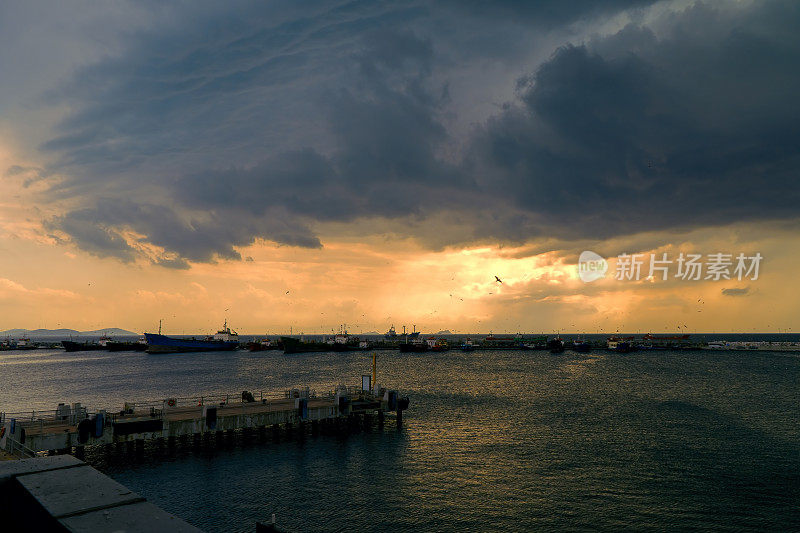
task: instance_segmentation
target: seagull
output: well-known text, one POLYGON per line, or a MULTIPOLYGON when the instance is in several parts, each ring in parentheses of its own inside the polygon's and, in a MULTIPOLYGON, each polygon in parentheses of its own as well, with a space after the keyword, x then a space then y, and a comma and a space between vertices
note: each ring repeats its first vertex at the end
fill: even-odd
POLYGON ((285 294, 289 294, 290 291, 288 289, 285 294))
POLYGON ((502 283, 504 282, 499 278, 499 277, 495 275, 495 278, 497 282, 502 283))

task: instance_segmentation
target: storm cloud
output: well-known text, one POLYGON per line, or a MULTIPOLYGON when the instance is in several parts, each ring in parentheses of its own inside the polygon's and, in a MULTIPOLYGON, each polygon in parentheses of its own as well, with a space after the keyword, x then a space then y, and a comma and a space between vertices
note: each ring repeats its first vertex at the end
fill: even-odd
MULTIPOLYGON (((320 225, 373 219, 424 220, 446 213, 475 239, 522 242, 544 235, 566 240, 607 238, 647 231, 690 229, 742 221, 785 220, 799 217, 800 75, 800 6, 791 2, 697 5, 647 12, 645 3, 612 3, 599 10, 580 3, 554 11, 545 5, 514 14, 512 5, 501 2, 488 18, 484 6, 462 5, 321 3, 304 11, 294 7, 193 15, 183 25, 177 16, 145 33, 129 37, 121 53, 81 68, 71 81, 47 93, 50 101, 73 109, 41 148, 55 160, 45 174, 61 176, 49 195, 81 204, 48 223, 88 252, 129 260, 143 253, 130 236, 165 251, 154 263, 181 268, 189 263, 241 258, 235 249, 261 238, 293 246, 318 247, 320 225), (502 54, 524 74, 504 90, 509 96, 465 133, 453 129, 454 118, 473 112, 460 96, 465 86, 492 84, 469 67, 502 54), (598 31, 550 45, 545 61, 530 64, 523 36, 546 28, 552 35, 568 35, 576 21, 598 31), (471 45, 458 28, 484 26, 471 45), (494 34, 510 46, 502 50, 482 46, 494 34), (612 31, 598 29, 615 16, 619 20, 628 20, 612 31)), ((426 240, 424 225, 400 223, 398 231, 426 240)))

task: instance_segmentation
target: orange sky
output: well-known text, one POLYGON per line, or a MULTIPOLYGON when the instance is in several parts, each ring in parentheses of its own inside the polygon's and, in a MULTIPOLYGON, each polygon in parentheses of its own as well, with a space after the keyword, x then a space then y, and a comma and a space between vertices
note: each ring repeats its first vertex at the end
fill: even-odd
POLYGON ((800 283, 795 274, 800 254, 796 184, 796 92, 800 79, 771 57, 797 44, 783 8, 751 3, 660 2, 640 8, 570 6, 575 18, 557 19, 545 8, 530 19, 507 13, 489 20, 467 6, 445 5, 412 15, 393 5, 373 4, 343 14, 336 5, 305 12, 267 4, 247 7, 227 25, 218 24, 220 6, 150 8, 146 5, 95 6, 85 15, 64 7, 18 4, 0 24, 0 65, 4 73, 0 107, 0 328, 46 328, 156 330, 160 319, 167 334, 214 332, 225 320, 242 334, 331 332, 345 323, 351 332, 409 328, 463 332, 758 332, 800 331, 800 283), (606 279, 588 284, 577 279, 577 257, 587 249, 613 260, 619 253, 760 253, 763 257, 759 280, 680 281, 606 279), (386 20, 386 33, 375 39, 373 20, 386 20), (170 269, 154 264, 165 260, 187 269, 170 269), (238 48, 242 35, 253 45, 238 48), (280 44, 291 33, 292 46, 280 44))
MULTIPOLYGON (((620 249, 648 254, 656 248, 634 248, 646 242, 678 243, 658 247, 674 256, 680 251, 702 253, 759 251, 765 258, 757 281, 616 281, 610 272, 607 278, 587 285, 578 279, 574 256, 554 253, 527 255, 529 247, 488 245, 430 251, 409 239, 374 237, 355 242, 326 238, 322 249, 303 249, 262 242, 239 250, 245 260, 192 265, 189 270, 172 270, 142 262, 125 264, 114 258, 96 258, 68 244, 48 239, 35 224, 6 220, 0 242, 0 328, 71 328, 83 331, 115 326, 139 332, 156 330, 160 318, 166 333, 203 333, 215 330, 225 318, 241 333, 329 332, 346 323, 349 331, 386 331, 392 324, 431 332, 446 329, 456 332, 535 332, 694 331, 795 331, 800 302, 794 272, 800 240, 794 231, 773 229, 769 238, 760 237, 765 228, 732 227, 681 234, 656 234, 580 245, 606 256, 620 249), (745 296, 725 296, 723 288, 749 288, 745 296)), ((20 211, 6 208, 12 219, 20 211)))

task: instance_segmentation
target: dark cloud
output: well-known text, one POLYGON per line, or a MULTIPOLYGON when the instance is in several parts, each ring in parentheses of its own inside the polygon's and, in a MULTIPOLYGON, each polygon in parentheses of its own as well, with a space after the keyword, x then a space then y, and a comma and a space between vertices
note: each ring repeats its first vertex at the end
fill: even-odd
POLYGON ((794 95, 800 90, 800 73, 788 65, 800 61, 800 37, 788 31, 800 21, 796 4, 785 4, 782 9, 741 13, 741 19, 720 22, 721 16, 714 10, 698 7, 676 16, 671 33, 658 37, 646 27, 630 26, 612 36, 584 46, 564 46, 532 76, 520 81, 520 102, 488 122, 471 145, 471 160, 480 170, 482 188, 503 191, 509 203, 536 216, 558 236, 600 238, 640 231, 722 224, 736 221, 787 218, 800 216, 797 174, 800 157, 800 108, 794 95), (762 31, 764 25, 776 30, 772 35, 762 31), (723 22, 731 26, 726 32, 718 26, 723 22))
POLYGON ((746 296, 749 292, 749 287, 743 288, 722 288, 722 294, 728 296, 746 296))
POLYGON ((126 262, 132 261, 136 254, 134 249, 128 244, 124 238, 105 217, 99 217, 97 212, 87 209, 73 211, 55 219, 48 221, 47 225, 50 230, 57 229, 68 234, 74 243, 88 252, 101 257, 116 257, 126 262))
MULTIPOLYGON (((397 232, 414 235, 439 246, 471 239, 522 242, 541 236, 566 240, 601 239, 646 231, 677 230, 751 220, 790 220, 798 217, 798 173, 800 65, 800 7, 791 2, 713 7, 701 4, 574 45, 568 43, 517 83, 517 98, 477 126, 467 138, 455 138, 447 128, 451 117, 467 110, 454 107, 448 77, 459 75, 459 62, 477 62, 496 18, 532 20, 551 26, 606 16, 640 3, 547 2, 526 7, 499 2, 489 18, 482 4, 437 8, 407 4, 321 4, 304 13, 280 16, 260 9, 211 21, 195 14, 188 25, 177 23, 133 41, 126 52, 81 70, 73 83, 50 95, 56 101, 68 100, 74 110, 43 148, 59 156, 56 168, 63 176, 53 197, 81 197, 85 206, 50 222, 87 251, 129 259, 136 253, 120 236, 125 227, 165 250, 164 266, 183 268, 190 261, 240 258, 236 248, 262 238, 293 246, 321 247, 314 229, 319 224, 385 217, 399 220, 397 232), (485 18, 486 33, 456 52, 447 44, 459 19, 472 24, 485 18), (417 222, 436 218, 467 229, 458 235, 417 222), (445 13, 449 19, 441 31, 432 22, 445 13)), ((498 23, 495 33, 538 30, 498 23)), ((507 54, 520 58, 520 48, 507 54)))

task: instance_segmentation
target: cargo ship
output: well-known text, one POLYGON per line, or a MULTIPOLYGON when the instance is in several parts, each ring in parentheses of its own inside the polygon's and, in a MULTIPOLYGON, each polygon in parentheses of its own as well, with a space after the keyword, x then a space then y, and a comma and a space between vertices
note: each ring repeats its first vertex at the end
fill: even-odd
POLYGON ((397 334, 393 324, 388 331, 384 336, 385 340, 390 341, 396 341, 402 337, 406 342, 410 339, 412 340, 416 339, 420 336, 420 332, 416 331, 415 325, 413 326, 414 330, 410 333, 406 331, 406 326, 403 326, 403 334, 397 334))
POLYGON ((211 351, 232 351, 237 349, 239 345, 238 333, 230 330, 225 320, 223 328, 215 334, 204 339, 168 337, 160 334, 160 326, 158 334, 150 333, 144 333, 147 343, 146 353, 177 353, 211 351))

